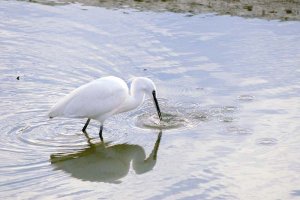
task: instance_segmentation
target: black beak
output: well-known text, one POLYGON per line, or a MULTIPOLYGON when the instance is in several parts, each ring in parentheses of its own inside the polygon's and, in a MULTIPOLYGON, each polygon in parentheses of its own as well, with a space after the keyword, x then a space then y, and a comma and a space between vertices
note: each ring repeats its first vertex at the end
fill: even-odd
POLYGON ((162 120, 161 111, 160 110, 156 96, 156 94, 155 90, 152 92, 154 101, 158 115, 160 120, 162 120))

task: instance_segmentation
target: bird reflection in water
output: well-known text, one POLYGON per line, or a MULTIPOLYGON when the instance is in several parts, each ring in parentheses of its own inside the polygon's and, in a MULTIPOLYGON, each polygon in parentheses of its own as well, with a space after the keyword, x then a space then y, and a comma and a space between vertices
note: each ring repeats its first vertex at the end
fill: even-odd
POLYGON ((57 153, 50 156, 51 164, 55 166, 55 169, 62 170, 70 174, 76 178, 87 181, 99 182, 120 183, 119 179, 125 177, 129 172, 131 160, 132 162, 132 167, 136 174, 142 174, 152 170, 156 163, 157 155, 158 150, 162 134, 162 131, 160 131, 152 151, 148 157, 146 158, 145 150, 140 145, 126 144, 120 144, 109 146, 109 143, 104 143, 104 142, 93 144, 87 134, 85 132, 89 145, 86 149, 74 153, 64 154, 57 153))

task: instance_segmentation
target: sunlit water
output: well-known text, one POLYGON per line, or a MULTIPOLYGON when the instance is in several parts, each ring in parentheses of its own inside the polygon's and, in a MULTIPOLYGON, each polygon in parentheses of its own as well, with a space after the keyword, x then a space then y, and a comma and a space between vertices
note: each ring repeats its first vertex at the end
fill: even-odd
POLYGON ((140 11, 128 8, 114 10, 77 4, 51 6, 24 2, 0 1, 0 130, 0 195, 1 199, 125 199, 300 199, 300 94, 300 22, 283 22, 206 14, 189 17, 185 14, 165 12, 140 11), (87 82, 106 75, 113 75, 128 79, 134 76, 147 76, 156 82, 164 120, 159 124, 152 101, 148 101, 139 109, 106 120, 104 132, 105 143, 100 143, 98 136, 99 124, 93 120, 85 135, 81 131, 85 120, 75 119, 47 119, 47 111, 57 100, 73 89, 87 82))

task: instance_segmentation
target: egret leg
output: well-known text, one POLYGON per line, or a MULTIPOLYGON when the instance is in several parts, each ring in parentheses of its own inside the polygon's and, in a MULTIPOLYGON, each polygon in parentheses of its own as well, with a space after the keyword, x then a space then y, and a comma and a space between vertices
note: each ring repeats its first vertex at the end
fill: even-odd
POLYGON ((82 130, 84 133, 90 121, 90 119, 89 117, 85 124, 82 130))
POLYGON ((103 129, 103 125, 101 123, 99 134, 99 138, 100 136, 101 141, 103 141, 102 133, 103 129))

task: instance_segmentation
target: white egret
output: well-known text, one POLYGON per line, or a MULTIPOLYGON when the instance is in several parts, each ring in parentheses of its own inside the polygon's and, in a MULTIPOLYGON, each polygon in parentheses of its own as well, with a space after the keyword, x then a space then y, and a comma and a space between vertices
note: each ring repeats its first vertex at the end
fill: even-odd
POLYGON ((49 118, 58 117, 56 116, 75 118, 88 118, 82 130, 84 133, 91 119, 99 121, 100 125, 99 137, 103 141, 102 133, 103 129, 103 124, 105 120, 112 115, 128 111, 136 108, 143 103, 145 96, 152 96, 160 121, 162 119, 160 110, 156 95, 156 87, 153 81, 148 78, 140 77, 133 78, 131 82, 130 91, 127 85, 122 79, 112 76, 97 79, 79 87, 71 92, 55 104, 49 111, 49 118))

